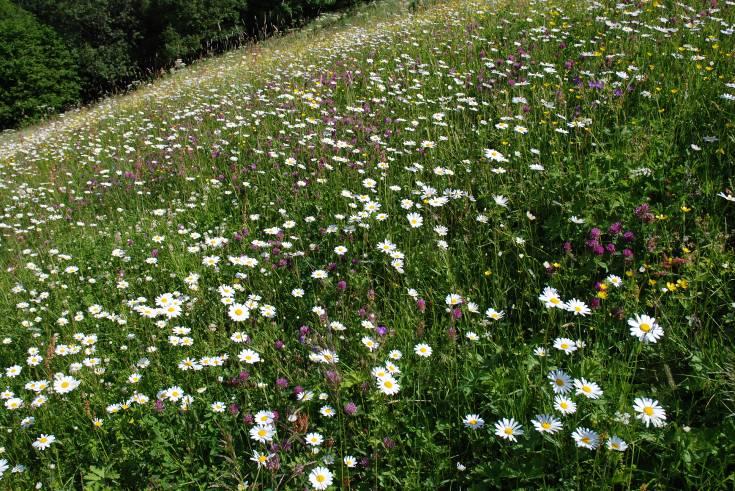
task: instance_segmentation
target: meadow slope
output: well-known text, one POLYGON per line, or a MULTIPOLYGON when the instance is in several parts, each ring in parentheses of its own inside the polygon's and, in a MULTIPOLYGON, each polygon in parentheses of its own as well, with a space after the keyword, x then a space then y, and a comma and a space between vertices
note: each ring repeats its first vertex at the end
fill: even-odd
POLYGON ((447 0, 409 11, 401 1, 385 2, 189 67, 134 92, 66 115, 39 127, 0 136, 0 487, 4 489, 599 489, 733 489, 735 485, 735 261, 733 157, 735 153, 735 2, 517 0, 513 1, 447 0))

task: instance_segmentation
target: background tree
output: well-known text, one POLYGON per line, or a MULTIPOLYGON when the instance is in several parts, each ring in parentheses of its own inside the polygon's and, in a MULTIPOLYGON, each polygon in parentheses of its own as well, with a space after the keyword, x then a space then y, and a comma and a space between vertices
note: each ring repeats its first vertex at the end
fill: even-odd
POLYGON ((6 0, 0 0, 0 72, 0 127, 10 127, 35 121, 43 115, 61 110, 79 101, 80 91, 79 78, 75 61, 72 54, 54 30, 41 24, 29 13, 6 0))
POLYGON ((13 0, 1 0, 3 29, 0 33, 0 53, 5 54, 2 67, 9 81, 3 84, 3 100, 1 128, 12 127, 50 112, 56 112, 69 104, 90 102, 108 94, 127 89, 132 82, 151 78, 180 59, 188 63, 194 59, 236 47, 249 38, 262 38, 280 29, 298 26, 325 11, 350 5, 360 0, 183 0, 13 0))

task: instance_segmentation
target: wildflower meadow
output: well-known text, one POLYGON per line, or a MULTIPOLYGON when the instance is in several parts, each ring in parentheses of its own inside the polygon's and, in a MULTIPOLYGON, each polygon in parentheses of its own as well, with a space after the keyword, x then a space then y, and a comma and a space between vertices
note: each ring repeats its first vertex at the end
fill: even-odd
POLYGON ((410 3, 388 0, 319 18, 303 29, 199 62, 123 95, 62 115, 36 127, 0 134, 0 489, 48 489, 426 490, 443 489, 735 489, 735 1, 455 0, 410 3))

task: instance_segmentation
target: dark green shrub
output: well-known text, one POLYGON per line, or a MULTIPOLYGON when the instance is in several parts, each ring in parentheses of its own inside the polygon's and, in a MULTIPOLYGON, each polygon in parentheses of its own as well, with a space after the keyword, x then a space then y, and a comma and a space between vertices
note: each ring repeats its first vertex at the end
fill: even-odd
POLYGON ((5 0, 0 0, 0 82, 0 127, 10 127, 35 121, 46 114, 56 112, 79 101, 80 88, 76 65, 71 53, 54 30, 41 24, 29 13, 5 0))

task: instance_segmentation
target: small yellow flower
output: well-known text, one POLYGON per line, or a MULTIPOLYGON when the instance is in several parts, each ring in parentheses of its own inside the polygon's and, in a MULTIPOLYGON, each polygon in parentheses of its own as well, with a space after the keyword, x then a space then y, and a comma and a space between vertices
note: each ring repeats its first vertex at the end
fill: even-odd
POLYGON ((605 291, 601 290, 596 294, 597 298, 601 299, 605 299, 608 297, 608 293, 605 291))
POLYGON ((685 279, 678 279, 676 283, 677 286, 682 289, 688 289, 688 281, 685 279))
POLYGON ((677 290, 677 285, 671 282, 667 282, 666 285, 666 287, 669 291, 674 292, 677 290))
POLYGON ((691 208, 687 207, 686 205, 682 205, 680 209, 681 209, 682 212, 687 213, 691 211, 691 208))
POLYGON ((484 274, 487 278, 488 277, 492 275, 492 272, 490 270, 486 270, 485 272, 484 270, 484 274))
POLYGON ((650 286, 655 286, 657 282, 656 281, 655 279, 649 279, 648 282, 650 286))
POLYGON ((656 219, 663 221, 663 220, 667 220, 669 218, 665 215, 661 214, 657 215, 656 214, 656 219))

